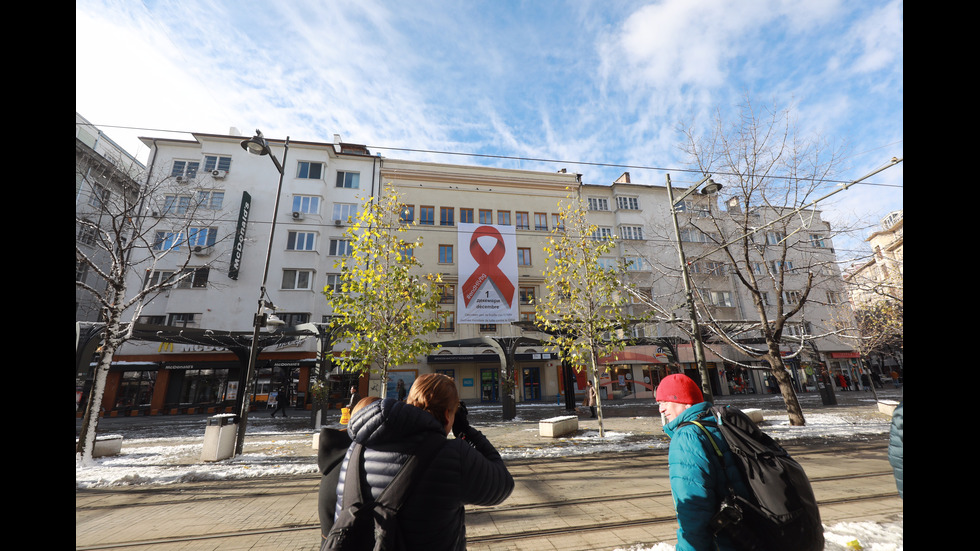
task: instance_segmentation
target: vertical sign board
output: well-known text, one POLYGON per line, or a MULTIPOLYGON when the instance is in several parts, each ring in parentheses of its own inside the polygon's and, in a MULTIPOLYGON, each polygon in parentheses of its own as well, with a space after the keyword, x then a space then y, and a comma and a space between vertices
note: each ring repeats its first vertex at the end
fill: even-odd
POLYGON ((250 212, 250 203, 251 199, 249 193, 243 191, 242 201, 235 233, 235 237, 231 256, 231 260, 229 273, 229 277, 234 280, 238 279, 243 254, 243 250, 248 220, 250 212))
POLYGON ((503 226, 460 223, 458 227, 459 273, 457 299, 457 323, 484 324, 505 323, 518 320, 518 294, 517 290, 518 276, 515 226, 503 226))

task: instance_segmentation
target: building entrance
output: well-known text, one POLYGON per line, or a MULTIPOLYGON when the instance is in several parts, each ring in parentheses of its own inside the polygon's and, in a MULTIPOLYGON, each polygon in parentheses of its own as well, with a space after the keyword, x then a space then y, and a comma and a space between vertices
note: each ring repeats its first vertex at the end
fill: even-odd
POLYGON ((481 381, 481 402, 495 402, 499 401, 498 394, 498 369, 480 369, 481 381))
POLYGON ((526 401, 541 401, 540 367, 529 367, 522 370, 524 393, 523 399, 526 401))

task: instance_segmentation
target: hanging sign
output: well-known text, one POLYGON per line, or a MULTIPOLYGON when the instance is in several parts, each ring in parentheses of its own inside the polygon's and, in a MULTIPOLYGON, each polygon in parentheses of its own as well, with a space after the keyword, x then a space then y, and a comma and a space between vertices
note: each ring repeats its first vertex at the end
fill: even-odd
POLYGON ((238 279, 241 264, 247 226, 250 210, 250 205, 251 197, 247 192, 243 192, 240 210, 231 255, 231 261, 229 273, 229 277, 234 280, 238 279))
POLYGON ((460 223, 458 227, 459 278, 457 302, 458 306, 457 317, 459 323, 486 324, 511 322, 518 320, 518 308, 517 285, 518 280, 516 234, 514 226, 487 225, 460 223))

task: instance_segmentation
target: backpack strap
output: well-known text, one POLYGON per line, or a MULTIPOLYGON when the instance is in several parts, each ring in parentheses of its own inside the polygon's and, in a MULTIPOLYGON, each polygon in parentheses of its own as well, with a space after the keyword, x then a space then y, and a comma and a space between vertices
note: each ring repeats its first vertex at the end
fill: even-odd
POLYGON ((719 458, 723 458, 723 454, 716 442, 714 438, 710 433, 705 427, 705 424, 712 426, 716 426, 716 424, 712 422, 707 422, 703 423, 696 420, 680 423, 678 427, 691 424, 698 426, 707 436, 715 452, 719 458))

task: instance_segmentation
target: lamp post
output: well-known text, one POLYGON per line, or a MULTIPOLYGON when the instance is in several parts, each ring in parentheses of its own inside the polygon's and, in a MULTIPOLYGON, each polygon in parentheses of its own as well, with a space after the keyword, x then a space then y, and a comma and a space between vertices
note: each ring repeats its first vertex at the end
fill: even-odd
MULTIPOLYGON (((260 329, 267 325, 268 315, 263 311, 267 308, 275 309, 271 302, 266 299, 266 286, 282 187, 284 174, 284 168, 274 154, 260 131, 256 129, 256 134, 253 138, 241 142, 241 147, 250 153, 263 156, 268 155, 271 159, 279 173, 279 177, 272 218, 269 238, 257 310, 253 320, 253 332, 249 359, 246 371, 245 387, 240 411, 235 454, 240 455, 243 451, 248 414, 252 394, 254 390, 254 378, 259 347, 259 337, 260 329)), ((284 143, 283 164, 290 148, 288 135, 284 143)))
POLYGON ((701 379, 701 387, 705 401, 713 401, 698 321, 693 296, 689 269, 681 242, 676 206, 688 196, 696 191, 703 183, 708 182, 707 186, 701 191, 701 195, 709 195, 717 192, 723 187, 710 179, 710 175, 704 177, 676 200, 673 196, 673 191, 669 174, 666 176, 666 186, 675 235, 677 242, 677 248, 682 271, 685 296, 692 328, 692 336, 695 359, 701 379))

